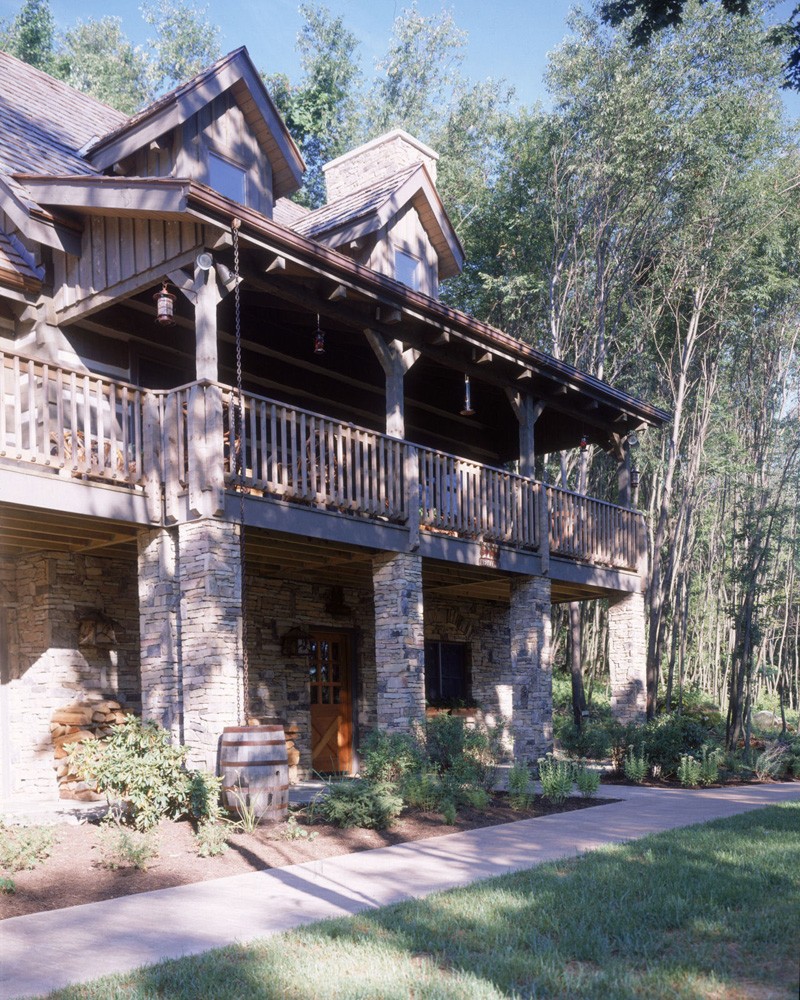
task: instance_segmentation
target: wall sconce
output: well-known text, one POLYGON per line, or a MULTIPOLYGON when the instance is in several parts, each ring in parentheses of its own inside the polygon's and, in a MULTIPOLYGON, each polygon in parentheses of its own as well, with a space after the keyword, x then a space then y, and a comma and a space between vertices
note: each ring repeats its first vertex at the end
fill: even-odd
POLYGON ((215 266, 216 273, 221 283, 226 289, 229 292, 233 290, 237 283, 236 277, 224 263, 217 263, 215 266))
POLYGON ((310 651, 311 642, 310 635, 308 631, 299 627, 295 627, 285 634, 281 640, 281 649, 282 655, 290 657, 299 656, 307 656, 310 651))
POLYGON ((174 310, 174 304, 177 297, 176 295, 168 291, 168 280, 164 279, 162 285, 162 289, 153 296, 156 303, 157 312, 155 322, 159 325, 168 327, 175 325, 174 310))
POLYGON ((85 616, 78 621, 78 647, 110 647, 116 645, 117 641, 115 629, 115 622, 100 612, 96 612, 85 616))
POLYGON ((314 338, 314 353, 317 355, 323 355, 325 352, 325 334, 320 325, 320 317, 317 313, 317 326, 314 338))
POLYGON ((472 416, 475 412, 471 403, 471 387, 469 375, 466 373, 464 377, 465 381, 465 388, 464 405, 460 412, 461 416, 472 416))

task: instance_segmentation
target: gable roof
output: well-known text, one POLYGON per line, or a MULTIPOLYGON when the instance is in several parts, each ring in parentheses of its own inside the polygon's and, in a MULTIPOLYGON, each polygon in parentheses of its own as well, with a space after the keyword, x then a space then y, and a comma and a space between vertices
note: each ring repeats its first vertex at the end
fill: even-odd
POLYGON ((186 83, 182 84, 99 138, 87 150, 87 158, 98 170, 104 170, 170 130, 184 123, 217 96, 230 90, 269 160, 273 174, 273 193, 275 198, 290 194, 300 187, 305 166, 301 155, 252 62, 244 46, 224 56, 186 83))
POLYGON ((335 247, 381 228, 408 203, 413 204, 437 254, 439 262, 439 277, 443 279, 459 273, 464 264, 464 252, 425 165, 418 162, 287 223, 296 232, 329 246, 335 247))
POLYGON ((94 173, 96 169, 83 159, 80 151, 93 138, 118 127, 127 120, 127 116, 51 77, 5 52, 0 51, 0 114, 3 122, 0 131, 0 173, 29 172, 81 174, 94 173))

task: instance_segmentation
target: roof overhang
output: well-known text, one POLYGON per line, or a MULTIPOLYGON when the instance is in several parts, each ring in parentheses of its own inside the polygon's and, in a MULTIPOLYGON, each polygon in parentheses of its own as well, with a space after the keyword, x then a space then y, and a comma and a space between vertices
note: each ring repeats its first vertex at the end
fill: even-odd
MULTIPOLYGON (((464 356, 497 363, 499 385, 544 399, 550 397, 558 410, 572 397, 589 406, 601 406, 622 435, 642 426, 662 426, 671 420, 668 412, 627 394, 561 360, 552 357, 491 326, 359 264, 338 251, 306 237, 193 181, 164 178, 54 177, 18 177, 44 205, 80 214, 140 215, 198 221, 228 233, 234 218, 240 220, 239 237, 243 243, 264 253, 265 268, 277 260, 290 262, 292 266, 350 291, 362 301, 373 301, 377 311, 398 317, 399 325, 385 328, 387 336, 402 336, 403 323, 415 326, 450 352, 458 347, 464 356)), ((380 320, 368 325, 381 331, 380 320)), ((603 426, 608 427, 610 420, 604 417, 603 426)))

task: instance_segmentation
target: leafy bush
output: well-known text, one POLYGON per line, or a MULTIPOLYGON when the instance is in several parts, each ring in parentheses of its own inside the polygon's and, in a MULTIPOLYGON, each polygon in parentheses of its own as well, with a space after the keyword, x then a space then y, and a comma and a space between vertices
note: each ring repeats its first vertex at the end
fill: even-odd
POLYGON ((228 839, 231 829, 231 823, 205 819, 198 823, 195 833, 195 838, 197 845, 197 852, 200 857, 222 856, 229 848, 228 839))
POLYGON ((564 801, 572 792, 573 778, 572 764, 568 761, 560 761, 555 758, 549 754, 544 758, 538 760, 539 776, 542 786, 542 795, 557 804, 564 801))
POLYGON ((104 867, 114 870, 129 867, 144 871, 152 859, 158 856, 158 846, 154 831, 150 830, 146 832, 127 829, 115 823, 109 823, 102 828, 100 837, 101 863, 104 867))
POLYGON ((625 776, 628 780, 638 784, 643 782, 648 775, 650 769, 650 765, 646 756, 641 751, 637 757, 634 751, 634 747, 632 744, 628 750, 628 754, 625 759, 623 764, 623 768, 625 776))
POLYGON ((314 803, 314 811, 319 813, 326 821, 343 828, 359 827, 381 829, 387 828, 403 809, 403 801, 390 783, 380 782, 372 782, 365 779, 354 779, 330 785, 326 793, 318 796, 314 803))
POLYGON ((177 818, 186 813, 190 779, 184 767, 187 748, 173 746, 168 732, 153 722, 144 722, 133 716, 129 716, 114 731, 107 741, 89 741, 72 745, 68 756, 72 769, 86 780, 94 781, 98 790, 113 800, 121 801, 137 830, 143 831, 153 828, 162 817, 177 818))
POLYGON ((438 774, 429 770, 411 772, 405 775, 399 787, 399 791, 405 803, 410 807, 432 812, 440 808, 444 793, 442 782, 438 774))
POLYGON ((574 774, 575 782, 581 794, 584 798, 589 798, 596 794, 600 785, 600 773, 587 767, 585 761, 581 761, 574 769, 574 774))
POLYGON ((374 730, 369 733, 360 749, 362 775, 369 780, 381 782, 400 782, 405 774, 421 766, 421 752, 418 743, 412 735, 407 733, 387 733, 381 730, 374 730))
POLYGON ((700 783, 705 786, 713 784, 717 782, 719 778, 719 769, 721 752, 718 748, 710 749, 707 747, 703 747, 702 752, 702 757, 700 761, 700 783))
POLYGON ((689 754, 682 755, 678 770, 678 777, 680 782, 683 787, 696 787, 699 785, 701 776, 701 766, 699 761, 689 754))
POLYGON ((613 726, 599 722, 584 723, 579 730, 571 720, 562 719, 556 730, 558 744, 563 751, 574 757, 587 758, 594 760, 601 760, 611 755, 613 726))
POLYGON ((461 789, 461 795, 463 804, 477 810, 484 810, 490 805, 491 799, 490 793, 484 788, 480 787, 470 787, 468 786, 461 789))
POLYGON ((709 730, 698 720, 672 714, 659 716, 645 724, 643 736, 643 750, 650 762, 651 767, 663 777, 668 777, 676 774, 683 754, 699 751, 709 737, 709 730))
POLYGON ((464 718, 448 715, 437 715, 428 720, 424 727, 418 727, 416 734, 417 744, 432 768, 441 774, 452 771, 456 773, 460 783, 490 787, 493 781, 495 768, 501 752, 502 731, 498 726, 490 731, 486 727, 466 726, 464 718))
POLYGON ((509 770, 508 781, 508 793, 510 806, 516 810, 524 810, 529 808, 534 799, 534 792, 530 767, 524 761, 516 761, 509 770))
POLYGON ((198 825, 205 824, 212 824, 218 821, 222 815, 221 797, 222 778, 208 772, 198 771, 189 771, 188 776, 188 801, 189 813, 198 825))
POLYGON ((10 827, 0 823, 0 870, 15 872, 32 869, 43 862, 50 854, 55 840, 54 832, 50 827, 34 826, 28 827, 18 826, 10 827))
POLYGON ((754 768, 755 774, 759 781, 768 780, 777 780, 783 777, 786 773, 789 756, 788 746, 779 742, 774 742, 766 747, 755 759, 754 768))

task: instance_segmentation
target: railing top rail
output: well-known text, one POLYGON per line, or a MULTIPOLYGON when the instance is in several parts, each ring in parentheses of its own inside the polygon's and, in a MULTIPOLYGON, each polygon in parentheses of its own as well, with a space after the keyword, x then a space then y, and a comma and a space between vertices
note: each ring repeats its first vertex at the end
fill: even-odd
POLYGON ((93 381, 100 381, 106 384, 112 384, 121 388, 125 388, 132 392, 145 392, 150 391, 124 380, 107 376, 99 373, 81 369, 54 360, 30 357, 15 351, 0 350, 0 355, 3 359, 4 367, 12 367, 8 364, 9 360, 17 359, 26 366, 31 363, 38 368, 47 368, 52 372, 56 372, 67 375, 74 375, 79 378, 89 378, 93 381))
POLYGON ((574 497, 581 501, 588 501, 630 514, 645 517, 644 512, 638 509, 624 507, 618 504, 588 495, 584 495, 550 483, 543 484, 548 491, 555 491, 565 495, 574 497))

